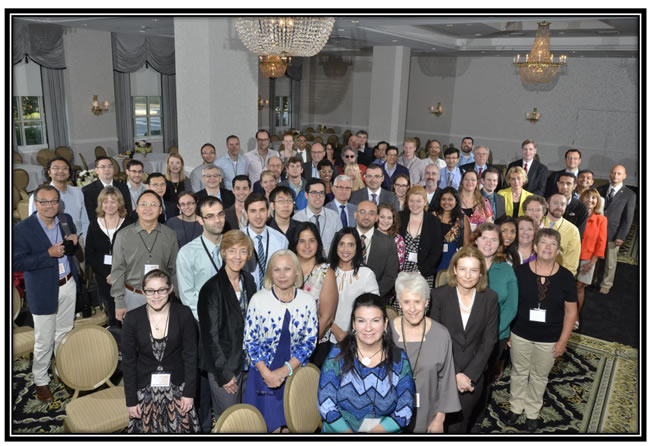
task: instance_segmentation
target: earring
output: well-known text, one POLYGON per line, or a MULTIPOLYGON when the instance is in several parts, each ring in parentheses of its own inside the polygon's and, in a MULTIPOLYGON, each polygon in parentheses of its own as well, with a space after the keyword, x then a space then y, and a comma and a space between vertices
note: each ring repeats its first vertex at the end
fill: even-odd
POLYGON ((353 336, 356 336, 357 332, 355 328, 352 328, 351 333, 353 336))

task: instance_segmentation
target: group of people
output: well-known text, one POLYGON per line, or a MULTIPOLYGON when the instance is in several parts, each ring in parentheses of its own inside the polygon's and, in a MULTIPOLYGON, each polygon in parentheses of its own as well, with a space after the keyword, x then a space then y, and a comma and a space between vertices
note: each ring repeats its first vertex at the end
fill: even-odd
POLYGON ((112 327, 121 327, 120 345, 130 432, 210 432, 213 422, 229 407, 241 401, 258 407, 270 432, 286 432, 283 401, 285 381, 309 361, 321 369, 318 397, 324 432, 468 432, 486 408, 489 385, 502 375, 508 354, 511 362, 511 402, 504 421, 515 426, 525 412, 524 430, 538 430, 543 393, 555 359, 564 353, 571 331, 578 328, 585 287, 592 284, 597 259, 606 259, 599 291, 606 295, 612 287, 617 254, 632 224, 636 195, 625 185, 625 166, 612 167, 609 184, 595 190, 593 172, 579 169, 580 152, 574 148, 565 153, 566 169, 550 174, 537 156, 535 141, 523 141, 522 158, 509 165, 503 182, 500 170, 489 164, 490 149, 464 137, 460 150, 429 140, 422 155, 415 138, 406 138, 401 150, 383 141, 370 148, 365 130, 352 136, 343 150, 316 142, 309 148, 303 135, 284 134, 281 153, 271 149, 269 131, 256 132, 257 149, 241 155, 238 136, 226 137, 226 153, 217 159, 214 144, 201 146, 202 163, 186 178, 181 154, 169 154, 166 172, 145 175, 141 161, 128 161, 126 184, 113 178, 113 161, 101 156, 95 163, 98 180, 80 189, 68 184, 71 166, 63 157, 52 160, 46 169, 50 183, 39 186, 31 197, 34 214, 14 227, 13 268, 25 272, 26 295, 35 324, 34 375, 37 399, 51 401, 48 370, 52 353, 72 326, 80 270, 93 271, 99 296, 112 327), (85 269, 76 258, 81 246, 85 253, 85 269))

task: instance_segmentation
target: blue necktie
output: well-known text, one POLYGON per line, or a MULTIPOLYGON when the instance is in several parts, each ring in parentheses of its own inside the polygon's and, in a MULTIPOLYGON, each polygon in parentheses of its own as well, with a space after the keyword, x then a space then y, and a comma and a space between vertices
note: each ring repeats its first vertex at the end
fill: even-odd
POLYGON ((264 280, 266 261, 266 256, 262 242, 262 235, 257 235, 256 237, 258 241, 258 248, 257 246, 258 254, 259 276, 259 282, 260 290, 264 284, 264 280))
POLYGON ((340 205, 341 213, 340 215, 342 223, 343 228, 344 228, 348 227, 348 223, 347 216, 345 210, 345 205, 340 205))

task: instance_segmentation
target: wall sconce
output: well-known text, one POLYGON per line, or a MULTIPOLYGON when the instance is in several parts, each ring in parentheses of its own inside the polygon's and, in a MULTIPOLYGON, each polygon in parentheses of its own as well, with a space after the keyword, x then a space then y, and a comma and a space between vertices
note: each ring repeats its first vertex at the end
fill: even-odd
POLYGON ((439 101, 435 107, 433 105, 429 106, 429 112, 437 116, 438 118, 443 112, 443 110, 440 102, 439 101))
POLYGON ((101 106, 97 95, 94 95, 93 97, 91 110, 93 114, 98 115, 100 115, 105 112, 108 112, 110 104, 107 100, 103 102, 103 106, 101 106))
POLYGON ((536 107, 534 107, 532 112, 529 112, 525 113, 525 119, 529 121, 531 124, 535 124, 541 117, 541 113, 538 113, 536 107))
POLYGON ((264 107, 269 105, 269 100, 267 99, 262 99, 262 98, 259 94, 258 96, 258 110, 260 110, 260 111, 264 109, 264 107))

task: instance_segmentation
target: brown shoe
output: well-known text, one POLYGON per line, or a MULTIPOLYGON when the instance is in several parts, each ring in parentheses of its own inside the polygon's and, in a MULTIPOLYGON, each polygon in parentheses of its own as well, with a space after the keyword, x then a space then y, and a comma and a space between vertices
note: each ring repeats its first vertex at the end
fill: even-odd
POLYGON ((53 400, 53 396, 49 387, 49 385, 39 386, 37 384, 36 389, 36 397, 40 400, 45 402, 53 400))

